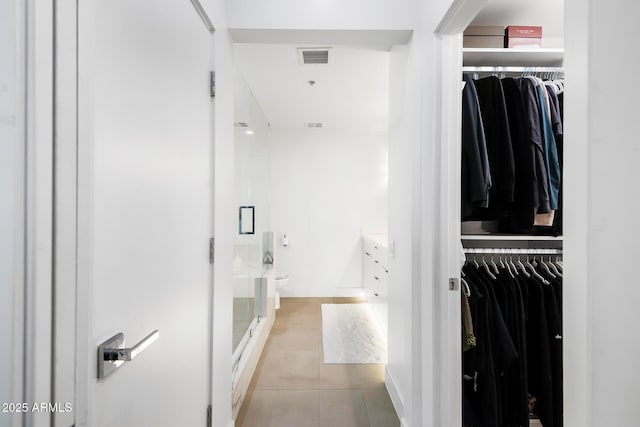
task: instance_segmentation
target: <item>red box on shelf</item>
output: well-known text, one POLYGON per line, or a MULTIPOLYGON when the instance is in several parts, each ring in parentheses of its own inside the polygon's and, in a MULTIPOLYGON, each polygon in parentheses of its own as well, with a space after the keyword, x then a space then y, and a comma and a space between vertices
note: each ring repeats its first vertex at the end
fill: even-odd
POLYGON ((542 27, 538 26, 509 26, 505 28, 505 38, 504 40, 506 48, 513 48, 518 47, 522 48, 526 47, 537 48, 541 48, 542 27))

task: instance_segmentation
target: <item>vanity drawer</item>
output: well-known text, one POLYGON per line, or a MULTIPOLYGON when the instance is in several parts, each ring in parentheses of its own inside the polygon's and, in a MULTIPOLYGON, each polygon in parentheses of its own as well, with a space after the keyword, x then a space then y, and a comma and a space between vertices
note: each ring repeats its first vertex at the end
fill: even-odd
POLYGON ((375 252, 376 251, 374 243, 368 239, 364 238, 366 239, 363 239, 363 251, 366 257, 367 256, 373 257, 375 252))

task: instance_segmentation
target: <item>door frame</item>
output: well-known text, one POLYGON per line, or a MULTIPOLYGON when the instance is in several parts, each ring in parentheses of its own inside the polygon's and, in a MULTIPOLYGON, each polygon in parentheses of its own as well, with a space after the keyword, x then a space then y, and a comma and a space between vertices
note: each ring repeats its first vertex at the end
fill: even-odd
POLYGON ((55 412, 52 417, 53 425, 72 425, 76 420, 75 414, 78 410, 78 398, 75 394, 76 363, 83 363, 76 350, 76 329, 80 323, 77 318, 78 284, 78 271, 76 264, 79 245, 77 223, 79 216, 76 182, 78 178, 78 151, 77 42, 78 38, 76 14, 77 4, 71 1, 57 1, 54 7, 54 103, 54 157, 53 240, 54 256, 53 285, 54 293, 53 297, 52 348, 53 357, 52 370, 52 397, 55 402, 71 403, 73 412, 55 412))
POLYGON ((461 233, 460 214, 461 163, 462 69, 462 33, 489 0, 454 0, 434 31, 438 39, 437 46, 440 67, 439 84, 440 89, 439 116, 435 118, 436 134, 436 163, 438 170, 437 199, 440 207, 436 209, 434 262, 435 270, 434 317, 436 335, 434 355, 436 368, 434 385, 424 384, 423 388, 434 387, 435 425, 462 425, 462 391, 461 358, 462 352, 460 334, 461 323, 460 304, 461 233))
MULTIPOLYGON (((8 281, 0 285, 8 288, 8 292, 11 297, 11 310, 2 313, 2 320, 8 326, 6 338, 9 344, 2 369, 8 369, 7 378, 8 396, 11 402, 24 402, 27 390, 25 382, 26 322, 27 247, 33 246, 27 241, 27 148, 28 123, 27 116, 27 47, 29 36, 27 22, 27 10, 25 2, 15 0, 12 5, 14 14, 5 18, 13 21, 11 26, 14 31, 12 40, 14 52, 11 65, 14 75, 13 86, 8 92, 14 91, 13 98, 7 101, 13 104, 14 129, 15 137, 11 144, 15 147, 13 158, 7 160, 13 162, 13 175, 11 180, 6 182, 13 184, 12 193, 13 199, 4 206, 12 208, 12 223, 7 225, 13 227, 12 239, 8 244, 10 264, 7 271, 8 281)), ((20 426, 22 421, 22 414, 18 412, 4 414, 10 426, 20 426)))
MULTIPOLYGON (((53 154, 53 47, 51 42, 53 34, 53 7, 51 3, 29 0, 24 2, 16 1, 17 14, 22 20, 17 23, 17 59, 21 61, 16 70, 18 106, 22 108, 17 121, 19 136, 24 142, 24 185, 22 189, 24 197, 24 238, 22 261, 24 268, 23 289, 18 292, 24 298, 22 307, 17 309, 25 314, 20 321, 24 346, 13 354, 22 353, 22 395, 19 401, 28 403, 51 402, 52 358, 52 290, 53 252, 52 244, 53 154)), ((52 416, 48 413, 34 412, 30 409, 24 414, 23 421, 26 426, 48 423, 52 416)))

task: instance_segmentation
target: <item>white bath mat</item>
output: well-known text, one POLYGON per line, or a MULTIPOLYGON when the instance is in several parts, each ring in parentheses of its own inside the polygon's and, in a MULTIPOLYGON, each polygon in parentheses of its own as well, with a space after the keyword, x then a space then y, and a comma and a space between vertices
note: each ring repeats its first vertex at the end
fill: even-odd
POLYGON ((387 363, 387 348, 386 341, 374 320, 370 307, 365 303, 358 304, 322 304, 322 327, 324 360, 324 364, 363 363, 387 363))

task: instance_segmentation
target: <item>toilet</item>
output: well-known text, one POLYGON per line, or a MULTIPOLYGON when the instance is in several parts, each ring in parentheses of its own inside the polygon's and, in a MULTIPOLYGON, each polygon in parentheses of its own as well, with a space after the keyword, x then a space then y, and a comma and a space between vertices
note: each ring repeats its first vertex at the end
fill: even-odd
POLYGON ((275 309, 279 309, 280 307, 280 290, 286 286, 289 281, 290 277, 291 276, 287 273, 276 273, 276 284, 275 305, 275 309))

